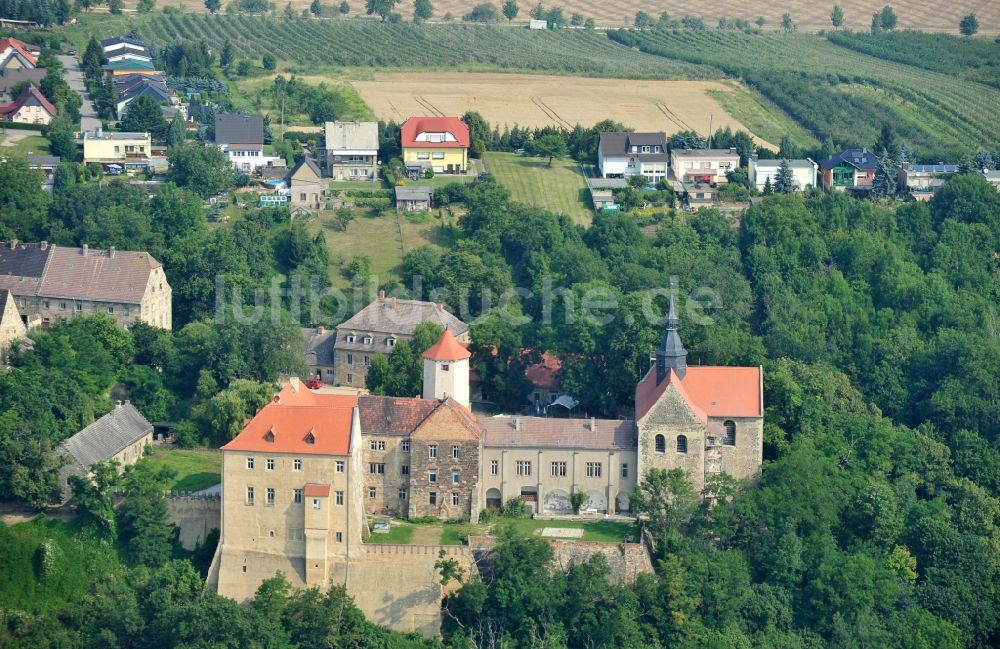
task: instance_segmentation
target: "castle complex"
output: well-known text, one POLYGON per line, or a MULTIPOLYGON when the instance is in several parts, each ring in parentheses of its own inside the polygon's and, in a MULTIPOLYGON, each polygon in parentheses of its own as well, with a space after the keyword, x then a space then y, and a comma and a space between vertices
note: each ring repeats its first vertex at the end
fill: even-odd
POLYGON ((534 513, 571 514, 570 493, 586 494, 580 513, 613 514, 630 511, 628 492, 651 469, 683 468, 698 491, 714 473, 752 479, 759 473, 762 457, 763 417, 762 371, 759 367, 688 367, 684 348, 677 331, 677 315, 672 299, 666 329, 653 366, 636 387, 635 420, 573 419, 474 415, 470 409, 468 349, 446 328, 437 343, 424 353, 424 381, 422 398, 312 393, 294 377, 223 450, 223 475, 221 537, 210 577, 220 593, 241 601, 251 597, 260 583, 280 569, 295 587, 346 583, 351 562, 364 559, 362 540, 368 514, 390 514, 400 517, 477 518, 483 508, 497 508, 510 499, 520 499, 534 513))

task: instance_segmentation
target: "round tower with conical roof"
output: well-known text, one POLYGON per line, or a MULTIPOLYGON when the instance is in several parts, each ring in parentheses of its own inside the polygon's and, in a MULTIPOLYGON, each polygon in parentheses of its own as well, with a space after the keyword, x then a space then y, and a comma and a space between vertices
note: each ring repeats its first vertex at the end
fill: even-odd
POLYGON ((436 343, 423 354, 424 361, 423 378, 423 398, 442 400, 450 397, 466 408, 470 407, 469 366, 470 352, 458 342, 450 330, 446 328, 436 343))

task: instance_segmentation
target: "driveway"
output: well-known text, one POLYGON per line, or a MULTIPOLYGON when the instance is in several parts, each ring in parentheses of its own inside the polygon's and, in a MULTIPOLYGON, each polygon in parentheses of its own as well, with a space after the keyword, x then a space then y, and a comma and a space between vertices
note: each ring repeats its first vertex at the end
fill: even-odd
POLYGON ((95 108, 86 90, 83 74, 79 64, 75 57, 67 55, 58 55, 58 59, 62 62, 66 69, 66 80, 71 88, 80 94, 83 101, 80 111, 81 115, 81 132, 93 131, 102 125, 97 115, 95 108))

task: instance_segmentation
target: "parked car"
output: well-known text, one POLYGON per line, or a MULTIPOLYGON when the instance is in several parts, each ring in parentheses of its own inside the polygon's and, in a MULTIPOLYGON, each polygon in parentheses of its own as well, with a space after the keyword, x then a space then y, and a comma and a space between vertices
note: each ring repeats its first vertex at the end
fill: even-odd
POLYGON ((323 384, 320 379, 313 378, 307 381, 306 384, 307 388, 315 390, 321 388, 323 384))

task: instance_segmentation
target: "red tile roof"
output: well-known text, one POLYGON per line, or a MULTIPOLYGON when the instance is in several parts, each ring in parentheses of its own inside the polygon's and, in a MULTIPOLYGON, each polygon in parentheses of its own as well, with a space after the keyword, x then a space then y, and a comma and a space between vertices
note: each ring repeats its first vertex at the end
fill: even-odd
MULTIPOLYGON (((553 391, 558 390, 559 386, 557 378, 562 366, 560 359, 548 352, 544 352, 541 357, 541 361, 528 366, 525 371, 525 376, 532 384, 536 388, 553 391)), ((522 356, 527 354, 529 350, 525 350, 522 354, 522 356)))
POLYGON ((38 50, 37 46, 30 45, 12 37, 0 39, 0 53, 9 48, 12 48, 17 51, 30 62, 33 67, 37 64, 37 56, 31 53, 30 48, 38 50))
POLYGON ((306 484, 304 487, 304 495, 307 497, 329 497, 330 487, 328 484, 306 484))
POLYGON ((410 117, 401 127, 401 142, 403 148, 418 147, 449 148, 468 148, 470 144, 470 134, 468 126, 457 117, 410 117), (451 133, 454 137, 455 141, 439 142, 427 142, 417 141, 417 136, 423 133, 451 133))
POLYGON ((364 433, 385 434, 400 434, 407 435, 413 432, 439 405, 439 401, 408 397, 394 397, 366 395, 359 397, 359 405, 361 428, 364 433))
POLYGON ((29 98, 34 97, 51 116, 57 115, 57 110, 33 84, 25 87, 16 99, 12 103, 0 105, 0 115, 4 115, 15 112, 21 108, 28 100, 29 98))
POLYGON ((657 401, 670 384, 674 384, 703 422, 709 417, 763 417, 762 368, 756 367, 691 366, 687 368, 684 379, 680 380, 672 370, 668 371, 668 376, 657 385, 655 367, 650 370, 636 388, 635 405, 636 420, 641 419, 657 401))
POLYGON ((471 354, 466 347, 459 343, 449 329, 445 329, 436 343, 424 352, 423 357, 430 360, 437 361, 455 361, 469 359, 471 354))
POLYGON ((356 395, 313 395, 301 385, 297 392, 290 383, 269 403, 256 414, 236 437, 222 448, 226 451, 237 451, 291 453, 318 455, 349 455, 354 409, 359 401, 356 395))

